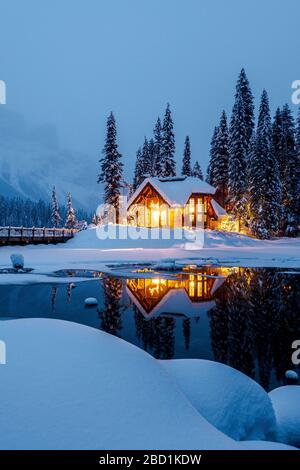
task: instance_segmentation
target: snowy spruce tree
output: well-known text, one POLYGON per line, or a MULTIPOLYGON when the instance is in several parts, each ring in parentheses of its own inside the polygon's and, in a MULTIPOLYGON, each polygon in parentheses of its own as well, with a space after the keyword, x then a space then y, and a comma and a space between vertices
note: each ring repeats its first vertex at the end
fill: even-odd
POLYGON ((102 152, 104 157, 100 159, 101 169, 98 178, 98 183, 100 182, 104 183, 104 202, 113 206, 116 210, 116 218, 118 222, 119 202, 121 192, 122 182, 123 164, 121 160, 121 155, 118 149, 116 123, 115 118, 112 112, 111 112, 107 120, 107 130, 105 146, 102 152))
POLYGON ((136 160, 134 174, 133 187, 134 192, 142 181, 143 177, 143 165, 142 152, 141 147, 139 147, 136 153, 136 160))
POLYGON ((189 136, 186 136, 184 148, 183 158, 182 167, 182 175, 185 176, 192 176, 191 159, 191 149, 189 136))
POLYGON ((215 125, 214 129, 210 144, 210 158, 207 170, 207 175, 206 180, 209 184, 213 185, 214 177, 216 169, 217 158, 216 157, 216 144, 218 131, 218 127, 216 126, 215 125))
POLYGON ((201 179, 199 180, 203 180, 203 174, 201 168, 201 167, 198 161, 196 161, 193 168, 192 172, 192 176, 201 179))
POLYGON ((243 101, 244 115, 244 120, 246 139, 247 146, 250 145, 252 134, 254 130, 255 126, 254 107, 254 101, 253 96, 247 76, 244 68, 242 68, 237 81, 236 88, 236 99, 239 95, 243 101))
POLYGON ((298 232, 299 219, 298 218, 299 184, 300 175, 299 170, 299 159, 297 155, 296 145, 295 124, 291 111, 287 103, 283 108, 281 113, 282 123, 282 182, 283 204, 283 230, 286 236, 296 236, 298 232))
POLYGON ((158 117, 154 130, 154 171, 153 169, 154 176, 162 176, 162 164, 161 160, 162 148, 162 127, 160 118, 158 117))
POLYGON ((215 130, 212 141, 211 152, 211 157, 209 165, 209 176, 208 174, 209 183, 216 188, 223 205, 226 203, 228 192, 228 172, 229 150, 229 136, 227 124, 227 119, 225 111, 223 111, 220 120, 219 126, 215 130))
POLYGON ((150 145, 147 138, 145 137, 143 146, 142 151, 142 167, 143 175, 144 177, 148 177, 152 175, 153 164, 151 152, 150 145))
POLYGON ((54 227, 56 228, 60 226, 61 218, 59 211, 59 207, 56 193, 56 189, 54 185, 52 192, 52 211, 51 218, 53 226, 54 227))
POLYGON ((250 87, 249 82, 244 69, 242 69, 239 75, 236 86, 235 101, 233 108, 229 132, 229 148, 228 171, 228 183, 229 201, 232 208, 232 212, 237 216, 239 221, 246 218, 248 174, 247 164, 249 155, 251 151, 251 146, 254 129, 254 111, 253 96, 250 87))
POLYGON ((249 161, 249 192, 250 214, 250 227, 254 236, 261 239, 266 239, 277 233, 279 229, 281 202, 281 191, 279 167, 275 154, 272 141, 272 128, 267 91, 264 90, 261 97, 255 142, 252 148, 252 152, 249 161))
POLYGON ((175 150, 175 138, 173 128, 173 122, 171 114, 170 105, 168 104, 166 109, 163 123, 162 136, 161 161, 162 166, 161 175, 163 177, 172 177, 176 176, 175 150))
POLYGON ((156 156, 155 155, 155 142, 153 138, 151 138, 148 142, 148 154, 150 170, 150 175, 151 177, 155 176, 156 172, 155 167, 156 156))
POLYGON ((247 139, 247 134, 245 120, 244 106, 241 94, 237 94, 232 114, 230 125, 229 150, 228 173, 228 184, 229 200, 232 212, 237 217, 239 221, 244 219, 246 213, 247 193, 247 154, 249 150, 250 144, 247 139))
POLYGON ((73 209, 72 198, 70 191, 67 196, 67 215, 65 225, 68 228, 72 228, 75 226, 76 222, 76 216, 74 208, 73 209))
POLYGON ((298 182, 298 187, 297 191, 298 195, 297 197, 296 210, 298 226, 300 223, 300 107, 299 109, 297 118, 296 129, 296 150, 298 165, 298 178, 297 176, 298 182))

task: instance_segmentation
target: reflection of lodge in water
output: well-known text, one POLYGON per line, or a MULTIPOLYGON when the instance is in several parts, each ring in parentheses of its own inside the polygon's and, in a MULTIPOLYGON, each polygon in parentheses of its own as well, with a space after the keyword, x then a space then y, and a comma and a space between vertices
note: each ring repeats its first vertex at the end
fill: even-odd
POLYGON ((229 274, 228 270, 217 268, 205 268, 205 272, 193 269, 193 271, 181 273, 175 279, 153 278, 147 278, 127 279, 126 287, 128 295, 141 313, 147 318, 162 315, 180 315, 190 317, 196 317, 203 313, 207 312, 215 306, 214 295, 229 274))

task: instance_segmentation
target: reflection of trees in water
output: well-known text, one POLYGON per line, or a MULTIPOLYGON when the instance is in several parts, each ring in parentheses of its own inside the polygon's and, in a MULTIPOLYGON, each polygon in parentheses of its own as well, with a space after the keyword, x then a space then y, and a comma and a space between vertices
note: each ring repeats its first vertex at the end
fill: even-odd
POLYGON ((175 347, 175 340, 174 331, 176 322, 174 318, 161 316, 147 320, 142 315, 134 305, 134 314, 137 338, 141 341, 144 349, 152 354, 154 357, 162 359, 170 359, 174 357, 175 347))
POLYGON ((184 319, 182 323, 184 340, 185 348, 188 352, 190 344, 191 325, 190 319, 186 318, 187 319, 184 319))
POLYGON ((99 315, 101 319, 101 329, 111 334, 118 336, 122 327, 122 323, 120 307, 120 301, 122 294, 122 280, 108 276, 104 276, 103 280, 104 302, 104 306, 103 310, 99 311, 99 315))
POLYGON ((286 370, 291 366, 291 342, 300 336, 299 299, 299 277, 291 275, 288 276, 277 271, 261 268, 255 269, 242 269, 237 273, 230 276, 216 299, 216 306, 210 313, 211 343, 215 359, 228 364, 252 377, 257 369, 260 383, 265 389, 269 387, 272 367, 274 366, 278 379, 282 379, 286 370))
POLYGON ((57 298, 57 288, 56 286, 52 286, 51 291, 51 306, 52 312, 54 312, 57 298))

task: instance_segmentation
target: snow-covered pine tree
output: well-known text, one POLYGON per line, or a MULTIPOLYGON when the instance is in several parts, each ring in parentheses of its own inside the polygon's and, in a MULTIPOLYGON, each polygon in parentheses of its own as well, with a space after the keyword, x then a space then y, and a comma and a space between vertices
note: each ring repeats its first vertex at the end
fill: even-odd
POLYGON ((142 152, 141 147, 139 147, 136 153, 136 160, 134 174, 133 186, 134 192, 141 182, 143 177, 143 165, 142 152))
POLYGON ((245 123, 245 116, 243 100, 241 93, 237 93, 235 98, 230 125, 229 144, 228 178, 229 200, 232 212, 237 217, 239 221, 244 218, 246 214, 247 192, 247 155, 249 148, 247 127, 245 123))
POLYGON ((159 117, 158 117, 154 130, 154 139, 155 151, 154 172, 154 176, 162 176, 162 164, 161 160, 162 142, 162 130, 161 121, 159 117))
POLYGON ((72 196, 70 192, 69 192, 67 196, 67 215, 65 225, 68 228, 72 228, 75 226, 76 222, 76 216, 75 211, 73 207, 72 200, 72 196))
POLYGON ((167 104, 163 123, 162 136, 162 142, 161 157, 162 169, 161 173, 162 177, 172 177, 176 176, 175 150, 175 138, 173 128, 173 122, 171 114, 170 106, 171 105, 167 104))
POLYGON ((107 130, 105 146, 102 152, 104 156, 100 159, 101 169, 98 179, 98 183, 103 182, 105 186, 104 191, 104 202, 113 206, 116 210, 116 218, 118 223, 119 209, 119 200, 121 192, 122 182, 123 164, 121 160, 121 155, 118 149, 116 123, 115 118, 112 112, 111 112, 107 120, 107 130))
POLYGON ((218 131, 218 127, 216 126, 215 125, 214 129, 210 144, 210 158, 207 170, 207 173, 206 180, 209 184, 213 185, 214 178, 217 161, 216 156, 216 143, 218 131))
POLYGON ((56 190, 55 186, 54 185, 52 192, 52 212, 51 217, 52 223, 55 228, 59 227, 61 220, 60 214, 59 211, 59 207, 57 199, 56 190))
POLYGON ((282 181, 283 203, 284 222, 283 227, 284 233, 288 236, 296 236, 298 232, 298 226, 299 222, 298 217, 299 180, 300 176, 299 169, 299 161, 296 150, 295 131, 295 123, 289 106, 286 104, 283 108, 281 113, 282 121, 282 155, 283 177, 282 181))
POLYGON ((237 81, 236 88, 236 98, 239 94, 241 97, 243 102, 244 112, 245 136, 247 145, 250 145, 252 134, 254 130, 255 126, 254 109, 254 101, 252 93, 248 79, 244 68, 242 68, 237 81))
POLYGON ((152 175, 152 166, 153 168, 152 156, 150 153, 150 148, 149 143, 147 138, 145 136, 142 151, 142 176, 147 176, 147 177, 152 175))
POLYGON ((185 176, 192 176, 191 159, 191 149, 189 136, 186 136, 184 148, 183 158, 182 165, 182 175, 185 176))
POLYGON ((221 115, 219 126, 216 129, 216 135, 213 135, 211 151, 211 159, 209 167, 210 174, 209 175, 209 183, 217 189, 218 196, 219 196, 223 205, 226 203, 228 192, 228 172, 229 150, 229 136, 227 122, 227 117, 224 110, 221 115))
POLYGON ((150 176, 154 177, 156 172, 155 167, 155 163, 156 159, 155 154, 155 142, 153 138, 151 138, 148 142, 148 149, 149 163, 151 168, 150 175, 150 176))
POLYGON ((300 108, 299 108, 296 125, 296 150, 298 161, 298 187, 297 192, 298 194, 296 207, 297 221, 299 226, 300 222, 300 108))
POLYGON ((203 180, 203 174, 201 168, 201 167, 198 161, 196 161, 193 168, 192 172, 192 176, 201 179, 199 180, 203 180))
POLYGON ((252 153, 249 162, 249 198, 251 219, 250 220, 250 227, 253 234, 257 237, 262 239, 266 239, 278 232, 280 219, 281 197, 281 188, 280 181, 279 166, 274 152, 272 140, 272 127, 269 106, 269 102, 267 92, 263 90, 260 104, 255 143, 252 148, 252 153))

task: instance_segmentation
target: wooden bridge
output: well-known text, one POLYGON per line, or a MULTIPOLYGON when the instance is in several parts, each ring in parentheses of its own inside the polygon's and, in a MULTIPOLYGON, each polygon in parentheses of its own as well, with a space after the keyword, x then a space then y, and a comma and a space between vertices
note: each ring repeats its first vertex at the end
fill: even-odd
POLYGON ((78 231, 77 229, 57 228, 39 228, 31 227, 33 228, 15 227, 0 227, 0 246, 7 245, 15 245, 38 244, 52 244, 63 243, 72 238, 78 231))

